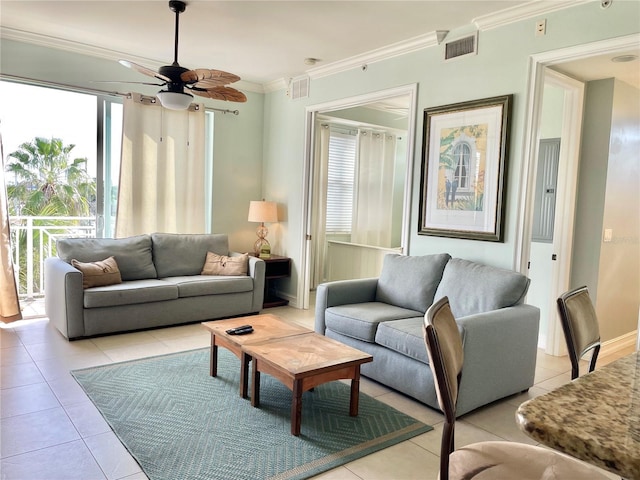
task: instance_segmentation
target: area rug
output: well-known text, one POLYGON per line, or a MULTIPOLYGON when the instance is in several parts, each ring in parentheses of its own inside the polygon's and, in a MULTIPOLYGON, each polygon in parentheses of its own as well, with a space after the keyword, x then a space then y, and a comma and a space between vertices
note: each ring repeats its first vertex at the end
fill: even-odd
POLYGON ((216 480, 304 479, 429 431, 431 427, 360 392, 358 417, 348 415, 350 389, 348 383, 330 382, 303 394, 301 435, 297 438, 290 433, 291 392, 279 382, 268 375, 261 375, 260 408, 252 408, 250 401, 239 397, 240 361, 227 350, 218 349, 218 377, 209 376, 209 348, 72 371, 73 375, 102 414, 120 440, 138 462, 150 480, 216 480))

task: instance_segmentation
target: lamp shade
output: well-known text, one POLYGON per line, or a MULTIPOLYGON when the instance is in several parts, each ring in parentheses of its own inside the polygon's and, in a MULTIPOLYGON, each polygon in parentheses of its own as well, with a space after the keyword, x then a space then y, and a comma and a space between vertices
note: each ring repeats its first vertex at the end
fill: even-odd
POLYGON ((250 203, 248 217, 248 222, 257 222, 261 223, 268 222, 277 222, 277 207, 276 202, 266 201, 251 201, 250 203))
POLYGON ((182 92, 178 92, 166 91, 158 91, 157 95, 162 105, 166 108, 174 110, 184 110, 188 108, 193 100, 193 96, 187 93, 182 92))

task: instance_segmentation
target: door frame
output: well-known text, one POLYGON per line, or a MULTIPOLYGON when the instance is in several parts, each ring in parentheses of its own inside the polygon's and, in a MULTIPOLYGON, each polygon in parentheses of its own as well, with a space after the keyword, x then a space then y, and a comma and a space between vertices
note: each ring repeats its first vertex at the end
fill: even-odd
MULTIPOLYGON (((570 106, 565 98, 564 116, 568 123, 563 122, 563 139, 571 139, 570 145, 566 145, 567 158, 573 163, 564 174, 565 178, 561 179, 559 171, 558 185, 564 187, 562 194, 557 200, 558 205, 562 201, 561 209, 556 209, 556 218, 554 240, 554 248, 558 253, 560 260, 555 266, 551 286, 552 311, 556 311, 554 295, 569 288, 576 190, 582 116, 575 116, 576 109, 581 107, 582 99, 575 84, 571 84, 568 77, 548 73, 547 67, 569 61, 603 54, 614 53, 623 49, 636 48, 640 40, 640 33, 532 55, 529 61, 529 82, 526 117, 523 174, 520 181, 521 194, 514 265, 519 272, 527 275, 530 253, 536 179, 539 132, 543 92, 545 79, 560 82, 562 87, 568 89, 570 106), (566 128, 570 128, 573 133, 564 138, 566 128), (567 120, 566 115, 574 116, 567 120)), ((549 322, 548 328, 546 352, 552 355, 562 355, 564 347, 560 322, 549 322)))
POLYGON ((302 211, 302 224, 304 228, 301 238, 301 250, 302 254, 301 263, 302 281, 298 282, 297 298, 302 299, 302 309, 308 309, 310 301, 310 283, 312 252, 311 254, 313 229, 312 220, 313 191, 314 183, 313 173, 315 165, 315 123, 319 114, 329 111, 354 107, 373 102, 404 95, 409 95, 408 127, 407 132, 407 164, 403 205, 403 214, 401 238, 401 251, 406 254, 409 249, 412 188, 413 182, 415 136, 416 126, 417 96, 418 84, 415 83, 361 95, 308 106, 305 113, 305 135, 303 181, 303 190, 302 194, 304 203, 302 211))

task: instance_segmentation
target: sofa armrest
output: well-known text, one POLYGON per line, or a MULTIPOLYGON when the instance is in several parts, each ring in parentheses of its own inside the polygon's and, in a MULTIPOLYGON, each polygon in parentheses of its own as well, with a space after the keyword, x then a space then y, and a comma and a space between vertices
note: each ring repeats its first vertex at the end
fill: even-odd
MULTIPOLYGON (((252 312, 259 312, 263 308, 265 281, 266 263, 262 259, 249 255, 248 274, 253 280, 254 287, 253 291, 252 312)), ((228 256, 238 256, 243 254, 237 252, 230 252, 228 256)))
POLYGON ((464 360, 457 410, 457 414, 461 415, 475 408, 505 396, 525 391, 534 384, 540 312, 538 308, 527 304, 521 304, 514 306, 459 318, 457 322, 463 328, 464 360))
POLYGON ((316 292, 315 309, 315 324, 314 328, 316 332, 324 335, 325 329, 325 310, 330 307, 347 304, 355 304, 375 301, 378 281, 378 278, 369 278, 365 279, 344 280, 325 283, 318 285, 316 292))
POLYGON ((81 272, 68 263, 57 257, 50 257, 45 259, 44 268, 45 310, 50 322, 68 339, 84 336, 85 332, 84 326, 83 303, 84 293, 82 281, 83 277, 81 272))

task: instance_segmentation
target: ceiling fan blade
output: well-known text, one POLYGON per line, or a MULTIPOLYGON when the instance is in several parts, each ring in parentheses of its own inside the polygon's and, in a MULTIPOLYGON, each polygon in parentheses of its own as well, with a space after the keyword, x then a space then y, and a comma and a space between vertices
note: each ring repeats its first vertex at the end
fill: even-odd
POLYGON ((213 99, 237 102, 246 102, 247 100, 246 96, 241 92, 233 88, 224 86, 217 86, 207 89, 201 89, 197 87, 188 87, 188 90, 193 93, 200 96, 213 99))
POLYGON ((193 69, 185 72, 181 74, 181 79, 187 83, 193 83, 197 88, 207 89, 218 86, 222 86, 239 81, 240 77, 234 74, 219 70, 211 69, 193 69))
POLYGON ((119 60, 119 63, 124 66, 132 69, 140 73, 153 77, 157 78, 166 82, 172 81, 167 77, 155 71, 148 68, 127 60, 119 60))

